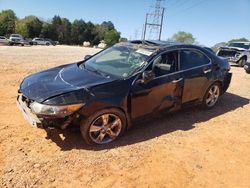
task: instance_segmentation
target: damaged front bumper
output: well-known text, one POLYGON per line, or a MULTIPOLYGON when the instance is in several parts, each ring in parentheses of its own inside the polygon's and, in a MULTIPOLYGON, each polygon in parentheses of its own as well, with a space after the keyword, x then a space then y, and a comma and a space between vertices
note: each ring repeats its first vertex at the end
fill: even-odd
POLYGON ((48 115, 35 114, 30 107, 31 102, 24 96, 22 94, 18 94, 17 99, 17 106, 20 110, 22 113, 24 117, 33 127, 40 128, 56 127, 57 128, 66 129, 71 123, 76 121, 77 120, 78 120, 80 115, 76 113, 73 113, 67 116, 62 116, 62 114, 48 115))
POLYGON ((17 97, 17 107, 19 108, 23 115, 26 120, 34 127, 39 128, 43 128, 41 120, 33 113, 32 112, 30 108, 28 107, 27 102, 25 99, 26 98, 22 95, 20 93, 17 97))

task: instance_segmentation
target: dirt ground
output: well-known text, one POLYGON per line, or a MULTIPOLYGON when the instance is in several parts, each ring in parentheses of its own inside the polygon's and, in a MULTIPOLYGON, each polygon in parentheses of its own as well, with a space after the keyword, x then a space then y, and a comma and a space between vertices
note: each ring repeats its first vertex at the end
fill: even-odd
POLYGON ((87 54, 97 52, 97 50, 79 47, 69 47, 65 46, 49 47, 42 46, 30 47, 14 47, 0 46, 0 178, 0 187, 139 187, 228 187, 232 188, 239 187, 250 187, 250 76, 245 73, 242 68, 232 67, 233 76, 232 83, 228 91, 220 100, 218 104, 214 109, 207 111, 202 110, 196 107, 180 111, 173 114, 162 114, 156 117, 137 124, 120 139, 108 146, 96 147, 87 146, 82 140, 79 131, 67 131, 51 130, 47 132, 43 130, 33 128, 26 122, 16 106, 15 100, 18 87, 21 81, 26 75, 51 67, 80 60, 87 54))

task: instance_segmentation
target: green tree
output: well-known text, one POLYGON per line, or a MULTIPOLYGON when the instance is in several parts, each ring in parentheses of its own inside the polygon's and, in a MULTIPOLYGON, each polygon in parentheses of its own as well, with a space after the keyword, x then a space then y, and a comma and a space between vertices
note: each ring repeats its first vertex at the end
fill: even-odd
POLYGON ((15 23, 17 19, 15 13, 11 10, 2 10, 4 11, 0 12, 0 35, 9 35, 13 33, 14 33, 15 29, 15 23))
POLYGON ((171 40, 175 42, 177 42, 189 44, 194 44, 196 42, 195 39, 192 34, 187 32, 181 31, 180 31, 176 33, 172 36, 171 40))
POLYGON ((15 32, 20 34, 24 37, 26 38, 29 37, 29 33, 27 25, 24 21, 20 20, 18 21, 17 21, 16 25, 15 32))
POLYGON ((54 30, 56 34, 55 36, 56 37, 51 39, 56 40, 57 40, 61 43, 62 42, 61 39, 60 32, 62 21, 60 16, 55 15, 52 19, 51 26, 52 30, 54 30))
POLYGON ((44 22, 42 26, 41 32, 42 33, 38 36, 44 38, 49 38, 55 40, 57 40, 57 33, 55 29, 55 27, 54 29, 51 23, 44 22))
POLYGON ((114 24, 110 21, 104 21, 101 25, 102 27, 107 29, 109 31, 115 29, 114 24))
POLYGON ((245 38, 240 38, 238 39, 233 39, 229 41, 228 42, 228 43, 237 42, 249 42, 249 40, 245 38))
POLYGON ((60 31, 61 33, 61 42, 65 44, 70 44, 71 42, 71 23, 68 19, 64 18, 62 18, 62 22, 60 31))
POLYGON ((105 43, 109 46, 111 46, 118 42, 119 42, 120 37, 120 33, 116 30, 115 29, 108 31, 105 35, 104 39, 105 43))
POLYGON ((23 19, 17 21, 16 26, 16 33, 20 33, 23 37, 30 38, 38 37, 40 35, 42 28, 43 22, 39 20, 36 16, 28 16, 23 19))
POLYGON ((93 44, 95 45, 100 44, 98 43, 102 40, 104 40, 104 38, 107 32, 111 31, 111 30, 115 29, 114 24, 110 21, 106 22, 105 20, 103 23, 99 25, 99 24, 96 25, 93 32, 94 32, 94 37, 93 44))
POLYGON ((55 30, 57 34, 57 37, 55 38, 53 38, 53 40, 57 40, 61 43, 66 44, 70 44, 71 42, 71 25, 72 25, 70 21, 66 18, 62 18, 59 16, 54 16, 52 20, 52 30, 55 30))
POLYGON ((83 44, 83 42, 84 42, 86 38, 85 37, 85 32, 87 25, 82 19, 78 20, 74 20, 73 24, 72 22, 71 33, 71 41, 73 44, 77 44, 78 45, 83 44))

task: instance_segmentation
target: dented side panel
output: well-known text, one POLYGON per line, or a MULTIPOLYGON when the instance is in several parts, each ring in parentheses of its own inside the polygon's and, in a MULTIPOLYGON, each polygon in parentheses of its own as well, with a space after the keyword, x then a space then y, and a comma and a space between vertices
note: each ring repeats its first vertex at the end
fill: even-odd
POLYGON ((175 109, 180 108, 181 102, 181 97, 183 86, 183 81, 181 73, 173 73, 175 74, 167 75, 156 78, 147 84, 140 85, 135 81, 131 89, 131 108, 132 110, 131 115, 133 119, 138 118, 147 114, 159 111, 159 110, 175 108, 175 109))

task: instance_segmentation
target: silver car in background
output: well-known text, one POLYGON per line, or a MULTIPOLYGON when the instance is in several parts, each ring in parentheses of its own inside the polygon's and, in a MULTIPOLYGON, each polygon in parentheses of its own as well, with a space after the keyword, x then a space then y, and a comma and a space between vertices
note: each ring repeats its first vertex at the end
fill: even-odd
POLYGON ((35 38, 32 40, 33 44, 38 45, 48 45, 46 46, 52 45, 51 41, 41 38, 35 38))
POLYGON ((9 45, 10 41, 5 37, 4 36, 0 36, 0 45, 9 45))
POLYGON ((10 43, 10 45, 20 45, 24 46, 24 42, 25 43, 23 36, 22 38, 22 35, 18 34, 11 34, 9 39, 10 43))
POLYGON ((217 55, 221 57, 227 58, 230 63, 236 64, 241 67, 245 67, 243 66, 248 62, 250 62, 250 42, 232 42, 234 43, 229 43, 229 45, 228 46, 219 48, 217 55))

